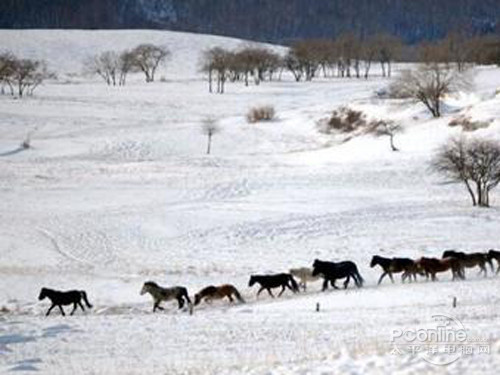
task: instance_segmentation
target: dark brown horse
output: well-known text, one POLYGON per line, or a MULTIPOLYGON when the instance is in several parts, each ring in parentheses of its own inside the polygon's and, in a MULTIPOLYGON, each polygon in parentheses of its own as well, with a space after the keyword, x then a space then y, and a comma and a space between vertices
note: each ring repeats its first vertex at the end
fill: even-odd
POLYGON ((370 265, 372 268, 378 265, 383 269, 383 273, 379 279, 378 284, 380 284, 385 276, 388 275, 394 284, 393 273, 399 273, 403 272, 402 277, 402 282, 404 282, 408 277, 411 283, 413 277, 416 282, 416 275, 418 272, 418 268, 414 260, 407 258, 387 258, 376 255, 372 257, 370 265))
POLYGON ((468 268, 479 267, 480 269, 479 274, 484 273, 485 278, 487 276, 487 272, 486 263, 490 263, 490 266, 492 266, 491 261, 489 258, 487 253, 478 253, 480 252, 472 253, 466 253, 452 250, 448 250, 443 252, 442 258, 452 257, 458 259, 460 263, 463 268, 468 268))
POLYGON ((497 263, 497 268, 496 273, 497 275, 500 271, 500 251, 494 250, 495 249, 490 249, 487 255, 491 267, 493 272, 493 265, 492 260, 495 259, 497 263))
POLYGON ((424 272, 428 280, 429 276, 431 276, 432 281, 437 281, 436 274, 450 270, 452 271, 452 280, 461 279, 465 279, 463 268, 459 260, 456 258, 451 257, 442 259, 423 257, 416 261, 416 264, 419 270, 424 272))
POLYGON ((212 285, 204 288, 195 294, 194 305, 198 305, 203 299, 205 302, 210 303, 215 299, 221 299, 227 297, 231 303, 234 302, 233 295, 239 302, 243 303, 245 302, 238 290, 232 285, 228 284, 223 284, 225 285, 215 286, 212 285))
POLYGON ((327 290, 329 281, 334 290, 339 288, 335 285, 336 279, 346 279, 344 283, 344 289, 346 289, 351 278, 353 279, 356 286, 362 288, 364 280, 361 276, 355 263, 351 261, 333 262, 323 261, 316 259, 313 264, 313 269, 312 276, 317 276, 319 275, 324 278, 322 290, 327 290))
POLYGON ((38 299, 42 300, 46 297, 51 300, 52 305, 51 306, 46 313, 46 316, 48 316, 53 308, 57 306, 64 317, 65 313, 62 307, 63 306, 69 305, 73 304, 73 309, 69 315, 73 315, 78 306, 84 311, 85 311, 83 304, 81 303, 82 299, 88 308, 92 308, 92 306, 89 302, 85 291, 76 290, 66 291, 58 291, 47 288, 42 288, 39 295, 38 299))
POLYGON ((274 298, 274 296, 270 289, 281 287, 282 288, 278 296, 279 297, 282 295, 286 288, 290 289, 293 293, 297 293, 300 290, 297 283, 291 274, 283 273, 278 274, 270 275, 251 275, 249 282, 249 287, 253 286, 256 283, 260 284, 261 287, 257 293, 257 298, 263 290, 267 290, 270 296, 274 298))

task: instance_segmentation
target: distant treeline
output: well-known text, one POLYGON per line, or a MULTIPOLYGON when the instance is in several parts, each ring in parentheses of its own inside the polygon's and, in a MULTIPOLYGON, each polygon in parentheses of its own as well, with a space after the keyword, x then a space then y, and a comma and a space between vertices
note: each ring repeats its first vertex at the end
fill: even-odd
POLYGON ((349 32, 364 38, 380 33, 393 35, 411 44, 425 40, 433 40, 442 38, 451 31, 462 31, 472 36, 499 33, 500 5, 498 0, 309 0, 145 0, 2 0, 0 4, 0 28, 64 28, 99 29, 144 28, 178 30, 231 36, 253 40, 277 42, 287 44, 299 39, 335 38, 349 32))

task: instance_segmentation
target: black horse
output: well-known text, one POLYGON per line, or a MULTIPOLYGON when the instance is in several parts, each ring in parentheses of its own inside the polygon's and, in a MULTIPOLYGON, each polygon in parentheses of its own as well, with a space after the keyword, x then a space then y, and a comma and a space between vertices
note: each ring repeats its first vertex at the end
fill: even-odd
POLYGON ((69 305, 73 304, 73 309, 70 315, 73 315, 79 305, 83 312, 85 310, 83 304, 80 302, 83 300, 88 308, 92 308, 92 306, 89 302, 85 291, 72 290, 63 292, 50 289, 46 288, 42 288, 39 295, 38 299, 42 300, 46 297, 50 299, 52 303, 51 307, 47 310, 46 316, 48 316, 54 307, 58 306, 60 310, 62 315, 65 316, 65 313, 62 307, 63 306, 69 305))
POLYGON ((279 273, 281 274, 269 275, 251 275, 249 282, 249 287, 253 286, 257 282, 261 287, 257 293, 257 298, 263 290, 267 290, 270 296, 274 298, 274 296, 270 289, 275 288, 282 287, 282 289, 278 295, 279 298, 282 295, 286 288, 290 289, 293 293, 297 293, 300 290, 297 283, 291 274, 285 273, 279 273))
POLYGON ((323 286, 322 290, 325 291, 328 287, 328 282, 330 282, 333 288, 338 289, 335 283, 336 280, 346 278, 344 285, 344 290, 348 285, 351 277, 352 277, 357 287, 362 287, 364 281, 358 271, 358 269, 355 263, 351 261, 335 262, 327 262, 316 259, 313 264, 313 276, 320 275, 324 278, 323 286))
POLYGON ((375 267, 376 265, 380 265, 384 271, 379 279, 378 284, 380 284, 385 276, 388 275, 394 284, 393 273, 398 273, 403 272, 402 277, 402 282, 409 278, 411 283, 413 277, 416 282, 416 275, 418 272, 418 268, 414 260, 407 258, 387 258, 376 255, 372 257, 370 267, 375 267))

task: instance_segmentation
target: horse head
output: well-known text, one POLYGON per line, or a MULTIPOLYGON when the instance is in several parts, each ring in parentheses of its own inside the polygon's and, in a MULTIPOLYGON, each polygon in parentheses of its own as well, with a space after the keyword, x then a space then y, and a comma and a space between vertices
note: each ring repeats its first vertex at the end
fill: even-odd
POLYGON ((158 286, 155 282, 149 281, 144 283, 140 293, 140 295, 144 295, 144 294, 149 292, 151 289, 152 288, 157 288, 158 286))
POLYGON ((201 297, 200 293, 196 293, 198 294, 195 294, 194 299, 194 304, 195 306, 199 304, 201 301, 201 297))
POLYGON ((380 257, 376 255, 372 257, 372 259, 370 263, 370 267, 372 268, 377 265, 380 258, 380 257))
POLYGON ((42 288, 39 295, 38 299, 41 300, 43 300, 47 295, 47 288, 42 288))
POLYGON ((250 287, 254 285, 256 283, 256 279, 254 275, 253 274, 250 278, 248 286, 250 287))
POLYGON ((450 256, 455 256, 456 252, 453 250, 447 250, 443 252, 442 257, 443 258, 452 257, 450 256))

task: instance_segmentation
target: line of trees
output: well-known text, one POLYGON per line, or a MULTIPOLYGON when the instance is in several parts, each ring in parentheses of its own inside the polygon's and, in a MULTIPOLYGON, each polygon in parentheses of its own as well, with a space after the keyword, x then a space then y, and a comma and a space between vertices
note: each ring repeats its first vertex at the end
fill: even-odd
POLYGON ((272 80, 275 73, 282 70, 282 59, 280 55, 266 48, 249 46, 236 51, 229 50, 219 47, 215 47, 208 50, 203 53, 201 63, 201 70, 208 74, 209 92, 214 92, 214 80, 216 85, 215 92, 222 94, 225 90, 225 83, 229 80, 230 82, 243 81, 247 87, 252 79, 255 85, 257 85, 266 80, 272 80))
POLYGON ((398 38, 385 34, 380 34, 366 39, 362 39, 354 34, 350 33, 342 35, 335 40, 303 40, 293 43, 284 59, 285 66, 293 75, 296 81, 306 80, 310 81, 319 74, 327 77, 368 78, 374 62, 379 62, 383 77, 390 77, 392 70, 392 62, 400 58, 402 43, 398 38))
POLYGON ((6 90, 4 89, 7 87, 11 96, 16 94, 20 97, 26 95, 33 95, 34 90, 41 85, 44 80, 52 76, 48 71, 46 63, 42 60, 26 59, 20 58, 9 52, 0 53, 0 75, 1 93, 5 94, 6 90))
POLYGON ((108 85, 116 86, 117 85, 122 86, 126 84, 127 75, 132 72, 143 72, 146 82, 154 82, 155 76, 158 67, 165 63, 170 55, 170 51, 165 47, 149 44, 141 44, 131 50, 126 50, 121 52, 111 51, 105 51, 90 58, 84 62, 84 68, 87 73, 100 76, 108 85))
POLYGON ((401 40, 394 36, 386 34, 378 34, 364 39, 353 33, 346 33, 334 40, 320 39, 306 39, 293 42, 284 57, 266 48, 248 46, 235 51, 229 50, 219 47, 212 48, 203 53, 201 63, 202 71, 208 74, 209 92, 224 93, 226 81, 244 81, 247 87, 250 79, 253 79, 257 85, 264 80, 272 80, 276 72, 280 80, 283 70, 289 71, 296 81, 311 81, 316 77, 369 78, 375 64, 379 66, 382 77, 391 77, 393 61, 410 61, 428 64, 433 63, 445 64, 449 67, 454 66, 462 73, 472 64, 500 64, 500 42, 498 37, 487 36, 479 37, 471 37, 462 32, 455 31, 450 33, 443 39, 432 43, 426 42, 412 46, 404 45, 401 40))

